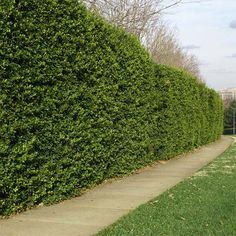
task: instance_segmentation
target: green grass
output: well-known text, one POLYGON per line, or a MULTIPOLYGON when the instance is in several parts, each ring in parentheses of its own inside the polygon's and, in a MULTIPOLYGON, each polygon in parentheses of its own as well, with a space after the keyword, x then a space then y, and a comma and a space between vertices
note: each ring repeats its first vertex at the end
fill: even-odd
POLYGON ((204 236, 209 235, 231 236, 236 235, 236 140, 235 143, 223 154, 210 164, 197 173, 155 199, 141 206, 98 234, 97 236, 103 236, 110 235, 114 236, 125 235, 146 236, 151 235, 155 236, 162 235, 171 235, 176 236, 181 235, 185 236, 192 235, 204 236))

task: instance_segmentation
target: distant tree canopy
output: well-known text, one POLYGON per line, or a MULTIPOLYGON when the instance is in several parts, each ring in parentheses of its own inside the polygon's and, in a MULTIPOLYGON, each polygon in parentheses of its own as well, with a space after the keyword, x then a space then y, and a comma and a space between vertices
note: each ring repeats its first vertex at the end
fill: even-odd
POLYGON ((231 128, 233 127, 234 117, 235 115, 236 117, 236 100, 235 100, 230 103, 230 104, 225 110, 224 119, 225 117, 224 121, 224 124, 225 128, 231 128))

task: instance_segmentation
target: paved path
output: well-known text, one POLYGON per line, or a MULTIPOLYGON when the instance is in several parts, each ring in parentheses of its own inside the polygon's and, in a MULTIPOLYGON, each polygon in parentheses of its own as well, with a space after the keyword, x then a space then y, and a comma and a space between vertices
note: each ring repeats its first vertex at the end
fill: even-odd
POLYGON ((227 149, 232 142, 232 138, 224 136, 220 140, 213 144, 208 145, 193 153, 181 156, 165 163, 159 164, 153 167, 147 168, 139 174, 135 174, 129 177, 103 184, 89 191, 82 196, 71 200, 65 201, 59 204, 47 207, 41 207, 21 214, 5 220, 0 220, 0 236, 83 236, 92 235, 115 221, 120 217, 140 205, 154 198, 192 174, 210 162, 227 149))

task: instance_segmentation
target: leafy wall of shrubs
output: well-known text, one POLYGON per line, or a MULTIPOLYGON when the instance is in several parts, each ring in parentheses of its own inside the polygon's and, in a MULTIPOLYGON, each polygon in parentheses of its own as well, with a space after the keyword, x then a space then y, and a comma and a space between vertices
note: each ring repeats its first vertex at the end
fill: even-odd
POLYGON ((155 160, 166 159, 217 139, 222 132, 222 104, 217 94, 182 71, 167 67, 155 65, 136 38, 119 29, 112 26, 99 17, 92 14, 78 0, 21 0, 9 0, 0 2, 0 205, 0 215, 6 215, 42 203, 50 203, 78 195, 82 189, 90 187, 107 178, 126 174, 155 160))
POLYGON ((213 141, 217 140, 223 131, 223 104, 218 94, 214 90, 207 88, 204 84, 199 82, 189 74, 181 70, 175 69, 161 65, 156 65, 156 88, 161 94, 159 101, 160 105, 158 109, 159 115, 155 137, 159 137, 159 141, 156 145, 158 152, 158 157, 164 159, 182 153, 213 141))

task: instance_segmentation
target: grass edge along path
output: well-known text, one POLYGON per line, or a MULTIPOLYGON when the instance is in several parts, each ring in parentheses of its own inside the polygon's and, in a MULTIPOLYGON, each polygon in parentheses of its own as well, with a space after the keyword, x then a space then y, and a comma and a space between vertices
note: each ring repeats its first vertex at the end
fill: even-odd
POLYGON ((157 236, 160 235, 200 235, 236 235, 236 204, 235 206, 236 198, 236 137, 234 137, 235 141, 226 151, 215 160, 199 171, 194 176, 190 177, 156 198, 141 206, 127 215, 123 217, 115 223, 96 235, 98 236, 117 235, 136 235, 134 236, 149 235, 157 236))

